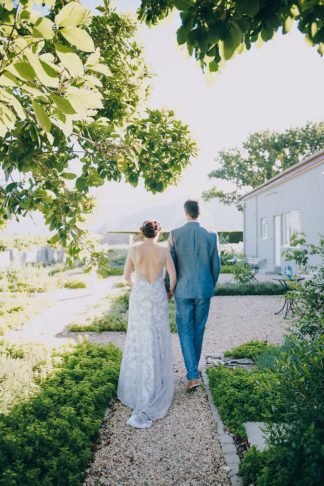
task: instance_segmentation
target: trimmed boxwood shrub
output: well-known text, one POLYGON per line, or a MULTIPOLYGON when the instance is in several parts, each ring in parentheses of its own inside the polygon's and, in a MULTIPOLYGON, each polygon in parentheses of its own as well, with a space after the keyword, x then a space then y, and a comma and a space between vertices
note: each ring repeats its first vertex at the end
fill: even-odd
POLYGON ((208 368, 207 372, 212 395, 222 419, 228 427, 230 431, 241 438, 246 438, 246 432, 243 423, 249 421, 264 421, 263 414, 272 403, 273 399, 267 385, 271 381, 277 379, 275 374, 258 370, 249 371, 245 369, 238 367, 232 370, 220 365, 218 367, 208 368))
POLYGON ((227 357, 231 357, 239 359, 243 358, 254 359, 260 354, 266 350, 274 348, 274 345, 268 345, 266 341, 250 341, 248 342, 236 347, 231 350, 227 350, 223 355, 227 357))
POLYGON ((280 295, 286 293, 282 286, 271 282, 261 282, 257 283, 240 284, 230 283, 220 284, 216 286, 215 291, 215 295, 225 296, 228 295, 280 295))
POLYGON ((31 399, 14 407, 8 415, 0 415, 1 440, 0 445, 0 486, 22 485, 26 486, 79 485, 90 458, 92 445, 97 439, 100 426, 107 407, 116 394, 122 353, 115 345, 100 346, 84 341, 78 344, 74 352, 63 355, 61 370, 40 384, 42 391, 31 399))

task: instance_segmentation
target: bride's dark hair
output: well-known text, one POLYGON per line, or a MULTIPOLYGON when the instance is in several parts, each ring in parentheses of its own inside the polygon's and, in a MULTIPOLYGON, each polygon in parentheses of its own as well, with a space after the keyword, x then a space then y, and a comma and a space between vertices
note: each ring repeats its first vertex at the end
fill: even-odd
POLYGON ((141 232, 144 237, 149 238, 154 238, 161 230, 162 229, 160 223, 155 220, 147 220, 145 221, 144 221, 140 229, 141 232))

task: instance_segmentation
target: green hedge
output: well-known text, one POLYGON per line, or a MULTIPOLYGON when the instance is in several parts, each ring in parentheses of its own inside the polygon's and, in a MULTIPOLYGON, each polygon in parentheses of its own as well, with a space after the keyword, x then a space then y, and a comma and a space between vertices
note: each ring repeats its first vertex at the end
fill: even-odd
POLYGON ((99 346, 85 341, 77 345, 73 353, 64 355, 60 371, 44 381, 41 385, 42 392, 25 402, 15 406, 8 415, 0 415, 1 440, 0 445, 0 486, 22 485, 27 486, 51 486, 57 485, 72 486, 80 485, 86 468, 91 457, 92 444, 97 440, 100 426, 107 407, 116 394, 122 353, 115 345, 99 346))
POLYGON ((262 282, 255 284, 256 283, 242 284, 229 283, 221 284, 217 285, 215 289, 215 295, 223 296, 230 295, 280 295, 285 292, 282 286, 271 282, 262 282))
POLYGON ((221 365, 220 366, 207 369, 210 387, 213 399, 218 409, 222 419, 229 428, 230 431, 241 438, 246 438, 246 432, 243 423, 249 421, 264 421, 263 414, 273 401, 270 391, 268 390, 267 383, 276 379, 276 375, 258 370, 249 371, 239 367, 231 370, 221 365))
POLYGON ((223 243, 232 243, 232 244, 236 243, 243 242, 243 231, 219 231, 217 232, 220 242, 223 243))
POLYGON ((223 355, 227 357, 231 357, 239 359, 244 358, 253 359, 265 351, 273 348, 275 346, 268 345, 266 341, 250 341, 248 342, 236 347, 231 350, 227 350, 223 355))

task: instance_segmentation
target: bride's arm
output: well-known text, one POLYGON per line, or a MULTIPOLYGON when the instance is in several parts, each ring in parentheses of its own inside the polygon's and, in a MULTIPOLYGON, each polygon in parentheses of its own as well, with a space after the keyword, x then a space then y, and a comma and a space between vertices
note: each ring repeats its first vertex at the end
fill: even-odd
POLYGON ((133 286, 132 275, 132 271, 133 273, 134 265, 131 256, 131 249, 128 253, 127 258, 125 263, 124 272, 124 279, 132 286, 133 286))
POLYGON ((170 288, 168 293, 171 298, 172 295, 177 282, 177 278, 176 271, 173 259, 169 250, 167 250, 166 253, 166 262, 165 260, 166 269, 169 275, 170 281, 170 288))

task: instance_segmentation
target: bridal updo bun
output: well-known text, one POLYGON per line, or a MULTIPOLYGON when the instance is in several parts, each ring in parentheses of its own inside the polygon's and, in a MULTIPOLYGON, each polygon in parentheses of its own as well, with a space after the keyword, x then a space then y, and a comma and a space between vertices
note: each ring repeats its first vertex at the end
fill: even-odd
POLYGON ((149 238, 155 238, 155 237, 161 230, 162 229, 160 223, 154 220, 145 220, 140 229, 141 232, 144 237, 149 238))

